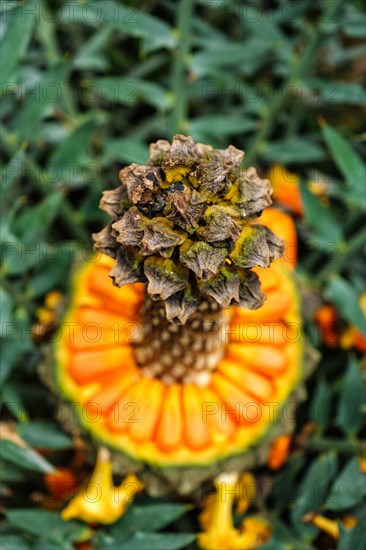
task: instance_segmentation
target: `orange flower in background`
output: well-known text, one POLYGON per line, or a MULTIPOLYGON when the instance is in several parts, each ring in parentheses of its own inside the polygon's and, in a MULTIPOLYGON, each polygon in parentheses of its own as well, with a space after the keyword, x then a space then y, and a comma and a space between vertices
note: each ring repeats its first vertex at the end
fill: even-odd
MULTIPOLYGON (((275 202, 287 208, 299 216, 303 216, 304 210, 300 187, 300 178, 298 174, 288 171, 283 165, 275 164, 269 168, 267 175, 271 183, 273 189, 273 193, 272 197, 275 202)), ((311 193, 319 197, 321 201, 324 205, 329 205, 329 200, 327 195, 328 191, 326 182, 320 178, 318 182, 309 178, 307 181, 307 187, 311 193)))
MULTIPOLYGON (((348 326, 344 331, 341 336, 340 340, 340 344, 342 348, 346 349, 355 348, 362 353, 366 353, 366 338, 362 332, 358 328, 354 326, 348 326)), ((360 307, 366 317, 366 293, 364 293, 360 296, 359 303, 360 307)))
POLYGON ((270 469, 275 470, 280 469, 286 461, 288 457, 290 451, 291 441, 291 435, 286 434, 277 438, 272 444, 268 458, 267 464, 270 469))
POLYGON ((79 483, 77 478, 74 472, 70 468, 58 467, 54 473, 45 474, 44 479, 45 483, 50 494, 53 498, 53 503, 57 504, 61 502, 71 495, 77 487, 79 483))
POLYGON ((336 310, 333 304, 325 304, 319 308, 315 315, 314 320, 319 328, 321 337, 323 342, 329 347, 336 347, 339 343, 339 338, 340 336, 338 315, 336 310))
POLYGON ((300 216, 303 216, 303 206, 299 183, 299 177, 297 174, 289 172, 283 165, 276 164, 271 166, 268 172, 268 177, 271 183, 273 190, 272 198, 279 204, 288 207, 291 211, 300 216))
MULTIPOLYGON (((344 349, 350 349, 354 348, 362 353, 366 353, 366 339, 364 335, 356 326, 350 325, 342 329, 341 326, 341 322, 337 310, 333 304, 323 304, 316 313, 314 319, 315 322, 319 327, 322 340, 328 347, 337 347, 338 345, 344 349)), ((359 303, 362 311, 366 315, 366 293, 364 293, 360 296, 359 303)))

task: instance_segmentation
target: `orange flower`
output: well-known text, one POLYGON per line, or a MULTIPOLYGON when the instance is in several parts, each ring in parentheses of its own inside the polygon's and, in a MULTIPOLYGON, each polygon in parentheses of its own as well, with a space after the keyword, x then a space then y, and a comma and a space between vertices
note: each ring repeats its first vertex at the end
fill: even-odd
MULTIPOLYGON (((348 326, 342 334, 340 340, 340 344, 342 348, 347 349, 355 348, 362 353, 366 353, 366 338, 362 332, 358 328, 354 326, 348 326)), ((360 297, 359 302, 361 309, 366 317, 366 293, 363 293, 360 297)))
POLYGON ((299 179, 298 175, 287 171, 286 168, 278 164, 271 166, 268 173, 268 179, 270 180, 273 191, 273 199, 280 204, 287 207, 299 216, 303 216, 303 206, 299 184, 299 179))
POLYGON ((51 496, 53 497, 55 503, 61 502, 71 494, 75 490, 78 485, 78 481, 73 471, 67 468, 60 467, 53 473, 49 473, 44 476, 45 483, 51 496))
POLYGON ((325 304, 319 308, 315 315, 314 319, 320 330, 320 332, 323 342, 329 347, 336 347, 339 342, 339 336, 340 336, 338 328, 338 317, 337 312, 335 308, 332 304, 325 304))
POLYGON ((288 457, 290 451, 291 441, 291 436, 288 434, 279 437, 273 442, 270 451, 267 463, 268 467, 273 470, 276 470, 282 467, 282 466, 286 461, 288 457))
MULTIPOLYGON (((303 216, 303 204, 299 182, 300 178, 297 174, 289 172, 284 166, 277 164, 272 166, 271 166, 267 174, 273 189, 273 193, 272 197, 275 202, 290 209, 291 211, 299 216, 303 216)), ((327 185, 325 181, 320 179, 319 181, 307 180, 307 188, 312 194, 318 196, 323 204, 328 207, 329 203, 329 199, 327 195, 327 185)))

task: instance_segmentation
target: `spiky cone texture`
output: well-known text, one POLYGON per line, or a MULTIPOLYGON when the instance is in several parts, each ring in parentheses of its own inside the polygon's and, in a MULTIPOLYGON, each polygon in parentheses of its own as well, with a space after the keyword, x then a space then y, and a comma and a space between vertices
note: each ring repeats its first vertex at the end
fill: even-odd
POLYGON ((255 219, 271 202, 269 181, 260 179, 253 167, 245 171, 239 169, 244 153, 231 146, 224 150, 216 150, 209 146, 195 143, 191 137, 176 135, 171 143, 161 140, 150 146, 150 159, 145 166, 133 164, 121 170, 119 175, 122 186, 104 192, 100 207, 111 216, 113 222, 99 233, 93 235, 96 250, 110 256, 116 260, 110 274, 116 286, 140 282, 147 283, 146 292, 154 300, 162 300, 167 320, 184 324, 205 300, 217 302, 221 308, 237 305, 250 309, 258 309, 264 302, 257 275, 250 269, 257 266, 265 268, 283 254, 283 242, 265 226, 255 223, 255 219))
POLYGON ((176 136, 172 145, 162 140, 151 147, 151 158, 147 166, 133 165, 121 171, 122 186, 103 195, 102 206, 113 218, 113 223, 95 237, 97 256, 76 271, 70 305, 53 348, 56 366, 53 386, 63 399, 73 403, 77 423, 66 404, 59 410, 65 424, 78 435, 90 434, 90 439, 114 449, 114 466, 119 473, 136 471, 152 495, 172 491, 191 493, 199 484, 223 471, 240 471, 266 461, 271 443, 279 435, 294 430, 293 405, 304 395, 300 383, 304 376, 304 351, 298 295, 294 275, 296 233, 291 218, 279 210, 267 208, 261 217, 266 226, 255 224, 254 219, 270 202, 270 182, 260 180, 252 168, 242 173, 238 166, 244 154, 232 147, 222 151, 194 143, 190 138, 176 136), (285 243, 291 252, 280 259, 285 243))

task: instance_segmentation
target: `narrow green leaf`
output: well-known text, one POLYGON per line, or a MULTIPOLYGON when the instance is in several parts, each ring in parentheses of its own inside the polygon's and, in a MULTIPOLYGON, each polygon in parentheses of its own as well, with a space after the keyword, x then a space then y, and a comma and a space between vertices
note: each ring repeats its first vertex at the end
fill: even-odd
POLYGON ((257 123, 253 120, 245 118, 241 115, 231 114, 226 115, 207 115, 193 119, 189 123, 189 133, 196 141, 199 140, 210 139, 211 135, 225 136, 242 134, 256 128, 257 123))
POLYGON ((169 103, 168 96, 165 91, 160 85, 137 78, 127 77, 103 77, 94 79, 91 83, 86 82, 86 87, 94 86, 98 97, 100 95, 113 102, 121 103, 126 105, 133 106, 137 104, 141 101, 153 106, 158 109, 164 110, 169 107, 169 103))
POLYGON ((37 452, 30 448, 21 447, 8 440, 1 440, 0 451, 0 456, 1 458, 19 466, 23 468, 42 473, 54 473, 54 467, 37 452))
MULTIPOLYGON (((54 191, 37 205, 28 209, 20 215, 18 217, 14 225, 14 230, 16 234, 24 243, 28 245, 39 241, 42 237, 46 235, 58 212, 64 196, 63 192, 59 191, 54 191)), ((40 261, 40 256, 38 250, 38 262, 40 261)))
POLYGON ((196 536, 195 534, 185 533, 158 533, 153 533, 135 532, 129 539, 115 540, 115 546, 110 546, 122 550, 178 550, 187 546, 195 540, 196 536))
MULTIPOLYGON (((89 170, 85 158, 95 126, 95 121, 89 119, 76 128, 59 146, 54 149, 48 163, 47 170, 49 180, 53 185, 65 183, 72 184, 83 180, 90 182, 89 170)), ((95 169, 95 161, 93 164, 95 169)))
POLYGON ((7 13, 5 21, 9 17, 8 25, 0 45, 1 50, 0 63, 0 96, 12 90, 18 75, 20 62, 25 53, 30 40, 36 18, 37 8, 37 0, 30 0, 25 3, 19 3, 18 7, 13 4, 14 8, 7 13))
POLYGON ((338 409, 337 422, 344 432, 350 436, 357 434, 363 423, 363 415, 361 409, 366 400, 366 394, 365 387, 360 368, 356 360, 351 360, 344 378, 342 386, 338 409))
POLYGON ((27 541, 23 537, 16 535, 2 535, 1 538, 1 550, 29 550, 32 548, 31 547, 27 541))
POLYGON ((1 184, 0 191, 1 203, 0 205, 3 209, 8 193, 9 195, 13 184, 19 179, 23 172, 24 166, 25 152, 23 148, 20 148, 12 157, 9 161, 6 167, 2 170, 0 175, 1 179, 1 184))
POLYGON ((319 199, 309 191, 304 181, 301 178, 300 182, 301 194, 304 206, 305 222, 313 229, 318 244, 338 246, 343 237, 341 228, 332 211, 328 208, 322 205, 319 199))
POLYGON ((98 2, 98 6, 103 14, 104 21, 121 32, 129 36, 140 38, 143 40, 142 49, 142 53, 148 53, 163 48, 172 49, 176 43, 176 37, 173 32, 173 30, 168 23, 161 18, 158 18, 142 10, 140 11, 133 7, 123 5, 111 0, 103 0, 98 2))
POLYGON ((315 392, 310 404, 310 419, 314 422, 323 430, 327 428, 329 424, 331 416, 331 405, 332 393, 331 389, 329 385, 325 379, 321 379, 316 385, 315 392))
POLYGON ((349 508, 364 500, 366 496, 366 474, 360 471, 359 457, 355 457, 349 461, 340 474, 334 481, 327 499, 324 504, 325 508, 332 510, 341 510, 349 508))
POLYGON ((313 141, 306 139, 297 138, 290 141, 288 140, 278 140, 272 143, 267 143, 263 151, 263 156, 266 161, 283 164, 295 163, 311 163, 325 159, 325 153, 321 146, 313 141))
POLYGON ((6 327, 11 323, 12 319, 12 314, 13 302, 12 298, 9 293, 5 291, 1 286, 0 289, 0 336, 2 337, 6 336, 6 327), (5 334, 4 332, 5 329, 5 334))
POLYGON ((37 448, 42 448, 46 449, 59 450, 70 448, 72 447, 72 438, 68 435, 61 431, 57 424, 53 424, 45 422, 31 422, 20 426, 19 426, 17 430, 21 438, 25 440, 30 445, 37 448))
POLYGON ((336 474, 337 470, 337 460, 334 453, 328 453, 322 455, 315 461, 310 466, 302 482, 298 487, 298 497, 295 501, 291 514, 291 518, 294 529, 298 532, 303 535, 305 539, 311 539, 315 537, 318 531, 314 526, 302 522, 302 518, 309 512, 316 512, 320 510, 328 490, 328 486, 336 474))
POLYGON ((36 536, 40 538, 54 542, 75 542, 81 540, 88 534, 89 528, 79 522, 73 520, 65 522, 61 519, 59 513, 38 509, 25 509, 19 508, 6 511, 6 516, 11 525, 14 525, 22 531, 36 536))
POLYGON ((142 506, 136 505, 129 507, 126 513, 113 527, 110 534, 115 538, 121 538, 121 535, 129 534, 134 531, 157 531, 168 525, 186 513, 188 509, 187 505, 170 503, 161 503, 142 506))
POLYGON ((362 310, 359 304, 359 297, 354 287, 347 281, 339 277, 335 277, 330 280, 327 286, 326 293, 328 298, 336 305, 341 316, 353 326, 355 326, 366 335, 366 320, 362 310))
POLYGON ((324 123, 321 128, 323 138, 327 145, 333 159, 339 170, 343 176, 349 188, 352 192, 355 203, 359 206, 365 208, 366 206, 366 190, 365 185, 366 167, 362 160, 346 140, 333 128, 324 123))
POLYGON ((361 518, 359 518, 356 526, 351 529, 345 528, 340 522, 340 538, 336 548, 336 550, 354 550, 359 549, 366 548, 366 535, 365 522, 366 520, 365 513, 363 513, 361 518))
POLYGON ((104 142, 105 150, 103 156, 103 162, 107 164, 114 161, 120 161, 126 163, 130 163, 135 162, 141 164, 145 163, 149 155, 148 147, 140 141, 130 138, 118 138, 114 139, 109 139, 104 142))

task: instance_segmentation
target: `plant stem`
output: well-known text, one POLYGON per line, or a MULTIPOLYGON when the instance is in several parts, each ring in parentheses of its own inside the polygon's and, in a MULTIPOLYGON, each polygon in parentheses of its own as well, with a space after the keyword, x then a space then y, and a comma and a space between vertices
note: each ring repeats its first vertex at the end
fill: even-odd
POLYGON ((186 125, 187 111, 186 76, 186 62, 189 51, 190 28, 193 9, 194 0, 180 0, 177 16, 178 42, 178 47, 176 51, 176 55, 173 59, 172 78, 171 89, 172 87, 174 105, 172 115, 171 130, 173 135, 178 132, 183 131, 186 125))

